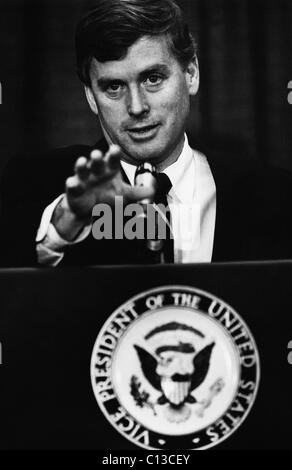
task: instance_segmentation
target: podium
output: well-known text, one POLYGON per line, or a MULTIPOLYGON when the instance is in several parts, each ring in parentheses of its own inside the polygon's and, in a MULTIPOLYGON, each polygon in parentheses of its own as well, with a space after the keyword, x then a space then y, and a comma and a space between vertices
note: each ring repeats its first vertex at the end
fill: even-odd
POLYGON ((59 269, 6 269, 0 271, 0 340, 1 344, 0 379, 0 449, 76 449, 113 450, 166 449, 170 450, 197 449, 291 449, 292 397, 292 361, 288 345, 292 339, 292 299, 291 295, 292 261, 148 266, 120 266, 59 269))

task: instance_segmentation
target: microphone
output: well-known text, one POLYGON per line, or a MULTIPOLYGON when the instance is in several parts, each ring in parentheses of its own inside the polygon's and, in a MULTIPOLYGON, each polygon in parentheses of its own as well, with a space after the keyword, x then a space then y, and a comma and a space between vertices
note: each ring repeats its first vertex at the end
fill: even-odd
MULTIPOLYGON (((156 189, 157 185, 157 181, 155 177, 156 171, 156 170, 155 166, 147 162, 144 162, 138 166, 135 173, 134 184, 137 186, 152 187, 150 188, 156 189)), ((154 198, 149 197, 139 201, 143 205, 152 204, 154 200, 154 198)))
MULTIPOLYGON (((148 162, 144 162, 138 166, 135 173, 134 184, 137 186, 152 187, 155 191, 157 188, 156 170, 155 166, 148 162)), ((147 246, 148 250, 154 254, 157 259, 157 262, 163 262, 163 245, 164 241, 161 239, 155 238, 153 239, 147 239, 147 246)), ((152 197, 145 198, 139 202, 142 205, 144 217, 147 225, 147 210, 149 206, 153 204, 154 200, 154 196, 152 197)), ((158 236, 157 217, 155 217, 155 229, 154 233, 158 236)))

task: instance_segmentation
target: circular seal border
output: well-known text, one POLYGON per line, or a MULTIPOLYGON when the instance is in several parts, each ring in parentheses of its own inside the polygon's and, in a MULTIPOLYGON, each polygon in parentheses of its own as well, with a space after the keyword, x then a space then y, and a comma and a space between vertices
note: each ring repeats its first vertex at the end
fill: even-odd
MULTIPOLYGON (((215 441, 201 447, 190 448, 189 446, 179 450, 202 450, 217 446, 227 439, 243 424, 253 407, 259 388, 261 372, 260 362, 260 358, 256 342, 250 329, 245 321, 230 304, 207 291, 192 286, 180 285, 176 284, 174 285, 165 285, 152 288, 135 295, 129 298, 114 310, 107 319, 100 330, 93 346, 90 365, 90 375, 93 392, 98 405, 103 414, 111 426, 116 429, 123 438, 128 440, 138 447, 148 450, 175 450, 175 448, 153 447, 142 444, 129 435, 125 434, 119 427, 110 417, 111 416, 105 407, 102 401, 98 399, 95 390, 96 384, 94 381, 96 375, 92 373, 95 366, 95 353, 96 347, 114 318, 125 307, 151 295, 164 292, 181 291, 184 293, 188 292, 197 295, 205 297, 224 305, 242 324, 253 344, 254 350, 256 370, 256 376, 254 381, 255 387, 252 391, 253 395, 243 415, 227 434, 220 437, 215 441)), ((155 307, 138 314, 138 318, 132 320, 128 328, 139 318, 157 310, 155 307)), ((238 347, 227 328, 222 325, 221 326, 232 340, 235 347, 238 347)), ((205 313, 214 321, 220 323, 220 322, 203 310, 198 309, 198 312, 205 313)), ((224 417, 228 410, 226 410, 215 422, 224 417)), ((117 341, 119 342, 127 330, 126 328, 117 341)), ((126 412, 135 422, 139 422, 127 412, 126 412)), ((123 407, 116 395, 115 400, 123 407)), ((115 352, 116 347, 112 352, 111 358, 115 352)), ((182 305, 177 308, 184 308, 182 305)), ((240 372, 242 367, 240 364, 240 372)), ((196 431, 193 436, 197 434, 196 431)))

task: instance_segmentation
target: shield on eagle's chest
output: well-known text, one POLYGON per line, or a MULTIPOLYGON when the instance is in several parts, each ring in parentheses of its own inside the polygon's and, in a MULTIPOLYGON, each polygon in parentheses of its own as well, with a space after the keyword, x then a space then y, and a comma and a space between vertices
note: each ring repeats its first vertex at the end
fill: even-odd
POLYGON ((188 397, 190 389, 191 381, 183 382, 176 382, 171 379, 167 378, 162 378, 161 383, 162 390, 165 396, 172 405, 178 406, 184 403, 185 399, 188 397))

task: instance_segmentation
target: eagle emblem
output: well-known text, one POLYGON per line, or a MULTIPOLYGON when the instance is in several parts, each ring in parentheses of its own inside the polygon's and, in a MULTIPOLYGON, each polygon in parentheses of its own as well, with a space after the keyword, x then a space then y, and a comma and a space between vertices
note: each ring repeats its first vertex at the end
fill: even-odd
POLYGON ((247 325, 232 307, 213 295, 193 287, 176 285, 168 285, 144 291, 129 299, 109 316, 99 333, 92 352, 91 369, 92 387, 100 409, 110 423, 119 434, 141 448, 161 450, 182 449, 207 449, 219 444, 233 433, 246 418, 255 400, 259 381, 259 358, 256 343, 247 325), (248 349, 240 346, 248 343, 248 349))
MULTIPOLYGON (((142 372, 145 378, 160 394, 156 402, 157 405, 166 405, 164 414, 168 421, 173 422, 179 422, 187 420, 191 414, 191 410, 188 404, 203 404, 197 400, 193 393, 204 381, 207 375, 209 369, 212 352, 215 345, 215 341, 211 342, 197 351, 195 346, 194 335, 203 338, 204 336, 201 332, 185 324, 181 324, 176 322, 172 322, 161 326, 150 332, 144 339, 152 340, 152 345, 155 344, 153 353, 137 344, 133 345, 138 356, 142 372)), ((205 403, 206 407, 208 406, 207 401, 205 403)), ((216 390, 219 391, 217 386, 216 390)))

